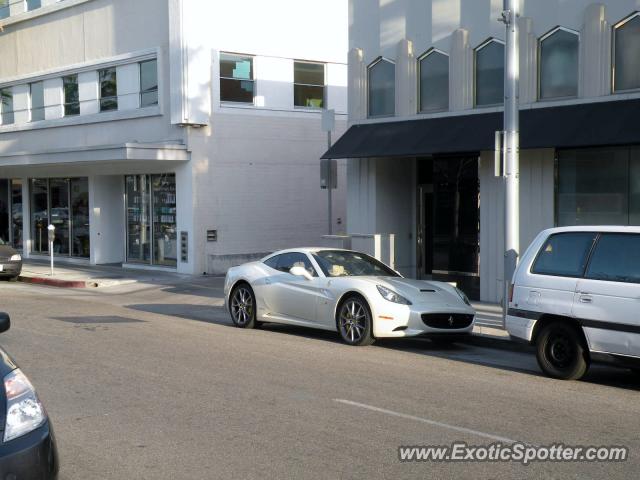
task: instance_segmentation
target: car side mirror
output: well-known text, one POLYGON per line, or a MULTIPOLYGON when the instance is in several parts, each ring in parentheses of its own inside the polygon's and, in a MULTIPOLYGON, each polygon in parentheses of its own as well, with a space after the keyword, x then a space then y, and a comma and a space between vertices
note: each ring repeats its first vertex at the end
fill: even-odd
POLYGON ((289 271, 289 273, 295 276, 302 277, 306 278, 308 280, 312 280, 313 277, 304 267, 300 266, 293 266, 289 271))
POLYGON ((7 332, 10 328, 10 318, 8 314, 3 312, 0 312, 0 333, 7 332))

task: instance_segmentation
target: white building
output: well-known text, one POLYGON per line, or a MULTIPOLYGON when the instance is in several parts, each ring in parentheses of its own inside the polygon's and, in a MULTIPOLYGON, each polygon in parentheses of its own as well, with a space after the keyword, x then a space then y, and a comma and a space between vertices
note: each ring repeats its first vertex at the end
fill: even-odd
MULTIPOLYGON (((226 267, 282 247, 313 243, 327 232, 327 192, 320 189, 320 157, 326 149, 326 133, 321 130, 321 107, 336 110, 336 135, 346 129, 347 49, 347 0, 305 0, 303 9, 299 0, 224 2, 197 0, 0 0, 0 91, 2 95, 0 131, 0 238, 22 248, 25 258, 47 255, 46 228, 50 222, 57 227, 54 251, 58 258, 93 264, 115 263, 151 268, 171 268, 184 273, 221 273, 226 267)), ((333 226, 336 231, 345 230, 345 166, 339 165, 338 190, 334 192, 333 226)))
MULTIPOLYGON (((349 119, 352 126, 325 156, 329 158, 348 158, 348 232, 395 234, 396 267, 406 275, 455 281, 473 298, 500 302, 503 289, 504 222, 503 178, 494 176, 494 132, 502 129, 504 46, 504 25, 497 21, 503 9, 503 0, 350 0, 349 61, 349 119)), ((640 103, 640 0, 612 0, 595 3, 591 0, 521 0, 519 49, 520 53, 521 157, 520 164, 521 254, 539 230, 557 225, 590 224, 640 224, 640 130, 638 126, 640 103)))

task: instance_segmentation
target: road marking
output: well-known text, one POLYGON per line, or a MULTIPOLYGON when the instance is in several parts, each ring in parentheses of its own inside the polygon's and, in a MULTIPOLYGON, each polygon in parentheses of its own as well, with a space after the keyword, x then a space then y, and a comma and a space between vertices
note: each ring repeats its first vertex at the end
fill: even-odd
POLYGON ((402 413, 352 401, 344 399, 334 399, 336 402, 361 408, 405 419, 419 422, 460 432, 474 435, 490 439, 495 441, 512 444, 519 441, 475 430, 463 427, 448 424, 420 417, 402 413))

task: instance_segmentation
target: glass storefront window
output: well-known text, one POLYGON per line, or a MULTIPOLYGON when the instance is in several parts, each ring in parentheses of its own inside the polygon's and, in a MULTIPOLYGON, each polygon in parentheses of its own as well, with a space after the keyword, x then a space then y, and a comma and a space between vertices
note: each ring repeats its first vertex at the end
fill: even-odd
MULTIPOLYGON (((89 229, 88 178, 53 178, 49 179, 31 179, 31 197, 32 253, 48 253, 48 224, 55 225, 54 253, 61 255, 89 258, 90 254, 89 229)), ((22 228, 21 217, 19 227, 22 228)))
POLYGON ((11 182, 11 215, 12 243, 15 249, 23 249, 23 213, 22 190, 22 180, 18 179, 13 179, 11 182))
POLYGON ((159 265, 176 266, 177 262, 176 206, 176 186, 174 174, 166 174, 162 175, 154 175, 152 183, 153 193, 153 205, 154 263, 159 265))
POLYGON ((90 251, 89 211, 88 179, 86 178, 70 179, 71 229, 72 233, 71 240, 72 255, 78 257, 90 257, 90 251))
POLYGON ((558 153, 557 207, 556 220, 558 226, 583 225, 627 225, 629 221, 629 149, 621 148, 591 149, 564 151, 558 153))
POLYGON ((0 179, 0 241, 6 243, 10 243, 9 213, 10 209, 9 180, 4 179, 0 179))
POLYGON ((175 267, 177 263, 176 202, 176 191, 175 174, 160 174, 156 175, 134 175, 125 177, 127 216, 127 262, 142 263, 175 267))

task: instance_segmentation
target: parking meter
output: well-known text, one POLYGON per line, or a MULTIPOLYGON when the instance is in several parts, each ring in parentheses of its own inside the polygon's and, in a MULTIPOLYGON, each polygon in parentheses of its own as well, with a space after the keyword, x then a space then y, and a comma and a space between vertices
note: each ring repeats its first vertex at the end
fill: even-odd
POLYGON ((53 276, 54 270, 54 266, 53 245, 55 237, 55 226, 51 224, 47 227, 48 232, 49 250, 50 254, 51 268, 51 276, 53 276))

